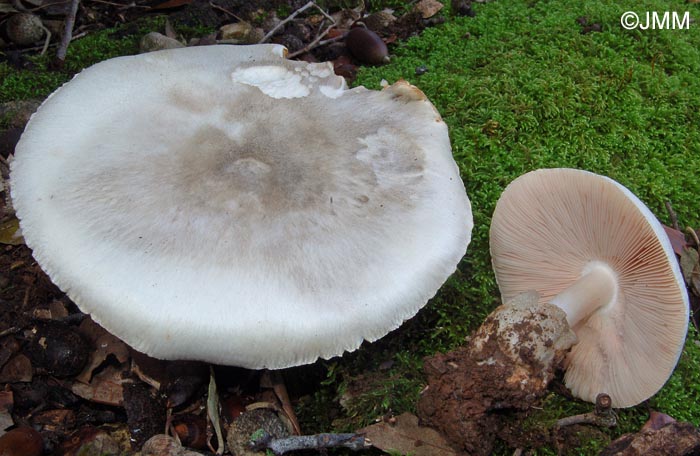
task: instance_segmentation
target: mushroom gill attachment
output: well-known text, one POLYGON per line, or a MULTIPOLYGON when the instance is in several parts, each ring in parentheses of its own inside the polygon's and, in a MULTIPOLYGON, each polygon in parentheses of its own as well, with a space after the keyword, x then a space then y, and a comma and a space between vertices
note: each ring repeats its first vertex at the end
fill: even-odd
POLYGON ((468 245, 473 224, 470 204, 451 152, 447 129, 428 100, 397 96, 392 90, 349 89, 330 65, 285 60, 285 47, 267 44, 250 46, 208 46, 167 50, 109 60, 88 68, 50 96, 33 116, 17 146, 11 172, 12 196, 25 238, 39 264, 82 310, 135 348, 157 358, 198 360, 252 368, 284 368, 338 355, 384 336, 418 311, 456 268, 468 245))
POLYGON ((496 206, 490 231, 493 266, 504 302, 529 289, 538 290, 541 303, 551 302, 563 309, 578 339, 567 359, 565 382, 575 396, 593 402, 599 393, 609 393, 616 408, 633 406, 649 398, 659 390, 670 376, 680 356, 687 331, 689 308, 687 292, 670 243, 661 225, 647 207, 626 188, 609 178, 577 169, 540 169, 519 177, 506 188, 496 206))

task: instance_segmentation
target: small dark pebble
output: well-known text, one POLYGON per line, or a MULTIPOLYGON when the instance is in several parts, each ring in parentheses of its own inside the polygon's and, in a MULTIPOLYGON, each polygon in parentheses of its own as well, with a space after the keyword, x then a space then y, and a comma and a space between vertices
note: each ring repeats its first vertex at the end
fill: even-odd
POLYGON ((452 11, 456 14, 462 16, 475 17, 476 13, 472 8, 471 0, 452 0, 452 11))
POLYGON ((296 36, 289 34, 285 34, 278 38, 274 38, 276 43, 284 45, 291 54, 303 48, 304 46, 304 42, 296 36))
POLYGON ((311 27, 300 21, 291 21, 285 26, 284 33, 290 35, 297 37, 302 42, 309 42, 313 39, 311 27))

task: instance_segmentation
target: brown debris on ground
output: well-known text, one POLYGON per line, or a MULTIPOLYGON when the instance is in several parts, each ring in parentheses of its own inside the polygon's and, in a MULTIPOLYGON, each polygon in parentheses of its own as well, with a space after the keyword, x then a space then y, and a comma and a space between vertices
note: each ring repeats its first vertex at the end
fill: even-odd
POLYGON ((700 454, 700 429, 689 423, 673 422, 658 429, 644 429, 637 433, 624 435, 613 442, 601 452, 599 456, 656 456, 687 456, 700 454))
POLYGON ((418 404, 419 417, 426 423, 440 430, 456 449, 467 454, 486 455, 491 453, 497 430, 501 427, 499 412, 506 410, 526 410, 537 403, 545 394, 547 385, 561 365, 569 349, 576 339, 566 322, 565 313, 555 306, 538 304, 536 293, 524 293, 506 305, 501 306, 489 315, 467 346, 446 354, 440 354, 426 359, 425 368, 429 383, 418 404))

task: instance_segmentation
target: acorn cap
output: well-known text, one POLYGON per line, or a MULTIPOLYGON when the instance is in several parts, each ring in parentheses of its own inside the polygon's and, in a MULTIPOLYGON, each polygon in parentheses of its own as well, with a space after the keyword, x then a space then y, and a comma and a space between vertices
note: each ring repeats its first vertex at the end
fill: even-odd
POLYGON ((113 59, 88 68, 49 97, 28 124, 12 164, 12 195, 27 244, 51 279, 99 323, 137 349, 157 358, 198 360, 254 368, 282 368, 332 357, 381 337, 415 314, 456 268, 469 243, 472 224, 471 207, 452 155, 445 123, 420 90, 402 81, 379 92, 359 87, 348 91, 343 79, 334 75, 332 66, 285 60, 286 49, 280 45, 187 47, 113 59))
POLYGON ((682 351, 688 323, 689 306, 686 288, 670 243, 661 225, 647 207, 626 188, 609 178, 576 169, 540 169, 519 177, 508 186, 497 203, 490 231, 492 261, 504 303, 526 290, 535 289, 541 294, 540 302, 552 302, 565 308, 579 341, 568 356, 565 382, 575 396, 594 402, 598 393, 608 393, 612 398, 614 407, 629 407, 648 399, 660 389, 672 373, 682 351), (588 306, 590 300, 574 294, 607 297, 579 315, 576 307, 581 304, 588 306))

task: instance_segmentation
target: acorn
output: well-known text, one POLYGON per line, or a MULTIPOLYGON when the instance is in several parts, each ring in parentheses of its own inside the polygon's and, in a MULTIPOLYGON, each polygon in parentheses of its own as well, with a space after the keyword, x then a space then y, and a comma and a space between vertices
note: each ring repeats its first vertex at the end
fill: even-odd
POLYGON ((0 455, 7 456, 40 456, 43 451, 43 440, 41 435, 35 429, 28 427, 18 427, 7 432, 0 437, 0 455))
POLYGON ((30 331, 31 340, 27 348, 27 354, 30 358, 35 369, 38 369, 40 373, 44 373, 58 377, 67 377, 76 375, 82 371, 88 360, 89 345, 74 328, 58 321, 48 321, 46 322, 37 322, 30 331))
POLYGON ((41 20, 38 16, 28 13, 18 13, 10 17, 5 24, 5 31, 9 39, 16 44, 23 46, 30 45, 42 39, 45 35, 45 31, 41 20))
POLYGON ((173 428, 180 440, 183 446, 198 449, 206 449, 208 440, 207 433, 207 422, 206 417, 189 414, 177 416, 173 420, 173 428))
POLYGON ((351 54, 358 60, 364 63, 373 64, 380 64, 389 62, 388 48, 384 42, 375 32, 363 27, 357 27, 350 30, 347 34, 345 39, 346 45, 351 54))

